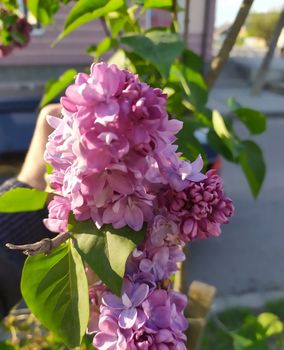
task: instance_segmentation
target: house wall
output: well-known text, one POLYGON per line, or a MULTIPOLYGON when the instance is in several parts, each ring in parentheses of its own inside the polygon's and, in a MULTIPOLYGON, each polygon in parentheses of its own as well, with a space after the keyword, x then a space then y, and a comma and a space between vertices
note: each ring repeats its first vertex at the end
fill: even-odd
POLYGON ((189 21, 189 33, 188 44, 191 49, 198 53, 202 55, 204 59, 208 61, 211 59, 212 51, 213 34, 214 30, 215 14, 215 10, 216 0, 191 0, 190 4, 189 21))

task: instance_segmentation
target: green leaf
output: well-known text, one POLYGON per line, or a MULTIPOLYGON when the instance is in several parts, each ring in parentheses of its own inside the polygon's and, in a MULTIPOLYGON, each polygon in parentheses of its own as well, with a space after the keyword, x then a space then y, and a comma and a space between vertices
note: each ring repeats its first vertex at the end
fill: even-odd
POLYGON ((72 9, 68 15, 65 22, 64 30, 55 41, 55 44, 61 40, 73 31, 79 27, 98 18, 107 14, 120 8, 124 5, 124 0, 99 0, 95 1, 85 0, 79 0, 76 4, 72 9))
POLYGON ((257 318, 258 321, 266 331, 266 336, 268 336, 269 337, 283 332, 283 325, 278 316, 274 314, 266 312, 265 313, 261 313, 257 318))
POLYGON ((240 154, 239 161, 246 177, 250 186, 252 192, 255 198, 257 196, 262 185, 265 175, 265 163, 263 157, 262 151, 258 145, 252 141, 242 141, 242 148, 240 154))
POLYGON ((27 39, 25 35, 19 32, 11 32, 11 34, 14 40, 18 43, 23 45, 24 44, 27 42, 27 39))
POLYGON ((33 15, 33 16, 37 18, 38 13, 39 1, 41 0, 27 0, 27 5, 29 10, 33 15))
POLYGON ((22 275, 21 288, 24 299, 28 306, 37 318, 69 347, 74 347, 79 346, 84 335, 87 327, 89 316, 89 309, 88 286, 83 263, 80 256, 70 241, 68 244, 65 244, 52 251, 50 255, 46 256, 40 254, 27 258, 24 266, 22 275))
POLYGON ((130 48, 137 54, 146 60, 149 60, 159 71, 162 76, 166 78, 168 77, 171 65, 173 64, 177 57, 179 57, 184 47, 184 44, 180 37, 176 34, 163 31, 152 31, 143 35, 134 33, 125 35, 121 40, 125 44, 130 48))
POLYGON ((242 107, 234 98, 230 98, 228 101, 228 105, 238 119, 245 124, 245 125, 252 134, 259 134, 263 133, 266 129, 266 117, 262 112, 249 108, 242 107))
POLYGON ((34 211, 42 209, 45 205, 47 199, 48 193, 40 191, 35 189, 23 188, 16 188, 4 193, 0 198, 0 212, 4 213, 23 212, 34 211))
POLYGON ((197 71, 187 67, 184 67, 183 72, 184 76, 188 83, 190 90, 190 99, 192 103, 195 107, 195 109, 200 109, 204 108, 207 102, 208 98, 208 89, 206 84, 201 74, 197 71))
POLYGON ((88 221, 72 224, 69 229, 76 241, 76 247, 79 253, 82 257, 91 267, 103 282, 116 294, 120 294, 122 284, 122 280, 125 272, 125 266, 127 258, 139 243, 141 243, 144 238, 144 230, 136 232, 127 227, 120 229, 115 229, 110 225, 105 225, 99 230, 92 221, 88 221))
POLYGON ((114 38, 107 37, 98 44, 95 51, 95 56, 98 58, 100 58, 104 53, 108 51, 114 47, 118 44, 117 40, 113 39, 114 38))
POLYGON ((51 164, 47 163, 46 164, 46 171, 47 175, 51 175, 53 171, 53 166, 51 164))
POLYGON ((145 0, 144 3, 144 8, 148 9, 151 8, 166 8, 171 9, 173 5, 173 0, 145 0))
POLYGON ((28 0, 27 5, 29 9, 29 10, 39 22, 43 25, 47 25, 51 23, 53 19, 54 14, 57 12, 60 7, 60 3, 59 0, 28 0))
POLYGON ((234 137, 234 136, 229 130, 222 116, 218 111, 214 110, 212 116, 212 120, 213 128, 215 132, 217 135, 227 147, 230 151, 234 159, 237 159, 239 155, 240 149, 239 142, 234 137))
POLYGON ((269 348, 266 344, 266 343, 262 341, 258 341, 252 340, 237 334, 234 334, 232 335, 233 339, 233 349, 236 350, 269 350, 269 348))
POLYGON ((252 340, 246 338, 237 334, 232 334, 233 340, 233 342, 234 350, 241 350, 248 349, 248 347, 252 345, 252 340))
POLYGON ((202 126, 201 124, 193 120, 188 117, 183 119, 183 126, 182 130, 178 133, 177 138, 178 150, 182 152, 184 157, 190 161, 194 161, 198 155, 201 155, 204 162, 206 163, 206 154, 202 145, 196 137, 196 131, 199 130, 202 126))
POLYGON ((2 0, 1 2, 3 3, 8 10, 13 10, 18 9, 19 5, 18 6, 17 0, 2 0))
POLYGON ((45 92, 42 98, 40 103, 40 107, 42 107, 49 103, 55 98, 64 90, 74 81, 74 78, 77 73, 77 71, 73 69, 71 69, 66 71, 57 79, 59 80, 49 80, 46 85, 45 90, 45 92))
MULTIPOLYGON (((3 23, 4 28, 5 28, 9 30, 9 28, 17 22, 18 16, 14 14, 10 14, 12 15, 7 15, 1 18, 1 20, 3 23)), ((2 31, 2 28, 1 29, 2 31)))
POLYGON ((20 350, 20 349, 16 344, 15 346, 10 344, 6 342, 0 342, 0 349, 3 350, 20 350))
POLYGON ((190 50, 186 48, 183 52, 182 55, 182 61, 185 66, 191 69, 200 73, 204 72, 203 71, 204 65, 204 61, 201 56, 190 50))
POLYGON ((208 133, 208 140, 209 144, 215 151, 221 155, 226 159, 229 161, 234 162, 234 158, 230 150, 220 137, 217 135, 215 131, 211 129, 208 133))
POLYGON ((266 117, 263 113, 253 109, 247 108, 239 108, 241 109, 234 110, 234 114, 244 123, 252 134, 259 134, 263 133, 266 129, 266 117))
POLYGON ((112 38, 116 38, 122 30, 124 30, 127 23, 127 21, 129 25, 129 17, 127 13, 115 12, 111 12, 110 14, 106 16, 106 20, 110 29, 112 38))
POLYGON ((177 83, 181 84, 186 95, 186 100, 190 105, 190 110, 197 111, 204 109, 208 99, 208 89, 201 74, 197 71, 187 67, 181 64, 173 64, 170 69, 169 80, 172 83, 177 83))

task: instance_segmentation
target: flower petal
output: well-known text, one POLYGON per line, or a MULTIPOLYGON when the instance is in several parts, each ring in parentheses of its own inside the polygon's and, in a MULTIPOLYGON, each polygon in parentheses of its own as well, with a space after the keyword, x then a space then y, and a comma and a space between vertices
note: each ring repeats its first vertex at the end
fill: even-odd
POLYGON ((130 226, 133 230, 138 231, 142 229, 143 223, 143 214, 141 210, 138 206, 134 205, 130 206, 132 207, 126 206, 125 215, 125 220, 128 226, 130 226))
POLYGON ((133 293, 131 299, 133 306, 139 306, 146 298, 149 292, 149 286, 143 283, 137 288, 135 288, 133 293))
POLYGON ((137 317, 137 312, 136 308, 130 308, 122 311, 119 316, 118 321, 119 326, 124 329, 128 329, 132 328, 136 321, 137 317))

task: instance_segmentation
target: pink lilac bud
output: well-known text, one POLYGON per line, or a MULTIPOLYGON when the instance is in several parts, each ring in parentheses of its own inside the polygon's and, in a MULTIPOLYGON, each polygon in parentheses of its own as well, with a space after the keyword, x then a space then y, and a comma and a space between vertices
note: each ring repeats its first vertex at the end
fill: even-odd
POLYGON ((198 182, 190 182, 188 186, 183 191, 179 192, 172 191, 167 194, 166 204, 172 219, 180 223, 181 239, 186 242, 195 239, 204 239, 213 236, 219 236, 221 232, 221 224, 226 224, 231 216, 233 215, 234 207, 231 200, 224 195, 223 180, 213 171, 209 171, 205 180, 198 182))

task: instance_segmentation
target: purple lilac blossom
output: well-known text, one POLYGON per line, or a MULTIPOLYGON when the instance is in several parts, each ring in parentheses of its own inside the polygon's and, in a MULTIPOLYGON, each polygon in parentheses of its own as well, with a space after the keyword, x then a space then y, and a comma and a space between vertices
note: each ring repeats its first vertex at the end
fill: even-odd
MULTIPOLYGON (((202 159, 192 163, 179 160, 179 155, 176 151, 176 146, 171 145, 175 140, 175 134, 182 128, 182 122, 175 120, 169 120, 166 110, 166 95, 159 89, 153 88, 139 81, 138 77, 127 71, 118 69, 117 66, 104 63, 92 64, 90 75, 83 73, 78 74, 74 84, 68 87, 65 96, 61 98, 62 110, 62 118, 48 117, 49 124, 55 129, 49 137, 45 154, 45 160, 52 165, 54 170, 50 178, 50 184, 55 191, 69 201, 71 210, 78 221, 92 219, 99 228, 104 224, 112 224, 116 229, 127 225, 138 232, 141 228, 144 222, 150 223, 153 218, 153 207, 158 190, 157 181, 160 177, 162 184, 172 186, 177 190, 186 188, 189 181, 198 181, 205 178, 200 172, 202 167, 202 159)), ((56 232, 64 230, 62 221, 58 220, 58 228, 55 224, 55 217, 52 206, 49 213, 53 224, 45 223, 56 232)))
POLYGON ((120 70, 114 65, 101 63, 92 65, 90 75, 83 73, 78 74, 74 84, 67 88, 65 97, 61 98, 62 110, 62 119, 49 116, 47 121, 55 129, 50 136, 44 158, 54 167, 49 181, 57 196, 48 204, 49 215, 44 224, 54 232, 64 232, 67 228, 69 212, 73 212, 77 221, 93 220, 98 228, 107 223, 118 229, 127 225, 137 232, 147 222, 147 233, 145 239, 130 255, 126 264, 121 297, 113 295, 102 282, 90 286, 90 318, 87 333, 94 335, 93 342, 95 348, 99 350, 186 350, 185 342, 188 323, 184 314, 187 302, 187 296, 172 290, 171 276, 178 271, 178 266, 185 258, 182 248, 190 240, 220 235, 220 224, 227 223, 234 210, 231 200, 224 195, 222 179, 212 171, 202 174, 203 162, 200 156, 192 163, 181 159, 173 142, 183 123, 176 120, 169 120, 166 110, 166 95, 159 89, 154 89, 139 81, 138 77, 125 70, 120 70))

